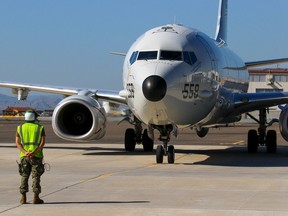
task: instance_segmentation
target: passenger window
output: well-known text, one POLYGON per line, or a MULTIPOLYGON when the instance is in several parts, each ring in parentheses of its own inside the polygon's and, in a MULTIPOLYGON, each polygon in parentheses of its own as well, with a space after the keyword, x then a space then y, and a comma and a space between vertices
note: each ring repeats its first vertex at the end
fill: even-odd
POLYGON ((135 61, 136 61, 138 53, 138 51, 134 51, 131 56, 129 61, 130 61, 131 66, 135 61))
POLYGON ((150 60, 157 59, 157 51, 143 51, 139 52, 139 54, 137 60, 150 60))
POLYGON ((161 51, 160 58, 160 60, 169 60, 182 61, 182 52, 178 51, 161 51))
POLYGON ((183 52, 184 62, 186 62, 188 64, 192 65, 197 62, 197 58, 194 52, 189 52, 185 51, 183 52))

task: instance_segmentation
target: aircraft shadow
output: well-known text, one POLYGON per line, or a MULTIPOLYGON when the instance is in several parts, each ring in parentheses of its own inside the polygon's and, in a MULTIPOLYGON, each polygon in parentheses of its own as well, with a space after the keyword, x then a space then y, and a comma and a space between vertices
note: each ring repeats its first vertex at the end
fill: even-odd
POLYGON ((277 153, 273 154, 267 153, 265 147, 260 147, 258 153, 252 154, 247 152, 246 147, 231 147, 223 150, 215 149, 217 150, 191 150, 187 151, 177 150, 176 153, 185 153, 189 152, 189 154, 199 154, 209 156, 205 160, 192 163, 181 163, 187 165, 204 165, 221 166, 244 167, 288 167, 288 147, 278 147, 277 153))
POLYGON ((150 152, 146 152, 140 149, 138 151, 138 149, 133 152, 128 152, 122 149, 113 149, 109 148, 111 149, 100 149, 103 150, 109 150, 107 151, 96 152, 93 150, 95 152, 83 153, 83 155, 89 155, 110 156, 117 156, 121 155, 123 156, 127 156, 132 155, 130 156, 145 155, 155 155, 155 151, 150 152))
POLYGON ((95 147, 80 147, 66 146, 68 147, 62 146, 45 146, 45 148, 50 149, 57 149, 76 150, 80 150, 87 151, 87 153, 83 153, 82 155, 102 155, 106 156, 113 155, 111 156, 124 155, 136 155, 134 156, 141 155, 155 155, 155 151, 149 152, 144 152, 142 148, 137 149, 136 148, 134 152, 129 152, 125 151, 121 146, 121 148, 95 147))
MULTIPOLYGON (((186 165, 204 165, 221 166, 244 167, 288 167, 288 148, 281 146, 278 147, 277 153, 273 154, 266 153, 266 147, 259 147, 258 153, 252 154, 248 153, 246 147, 242 146, 238 146, 236 147, 230 147, 226 149, 200 150, 195 150, 191 149, 187 150, 177 149, 176 147, 176 154, 187 154, 191 155, 196 154, 206 155, 209 157, 202 161, 187 163, 180 163, 186 165)), ((83 155, 104 155, 108 156, 127 155, 135 156, 142 155, 148 155, 155 156, 155 150, 151 152, 145 152, 141 149, 136 149, 135 152, 127 152, 121 148, 89 148, 87 153, 83 153, 83 155)), ((174 162, 177 164, 177 161, 174 162)))
POLYGON ((71 204, 69 205, 78 204, 141 204, 150 203, 150 201, 85 201, 81 202, 46 202, 43 204, 54 205, 67 205, 71 204))
MULTIPOLYGON (((288 148, 283 146, 278 146, 277 153, 273 154, 266 153, 266 147, 259 147, 258 153, 252 154, 248 153, 246 146, 238 146, 236 147, 230 147, 226 149, 200 150, 191 149, 185 150, 176 148, 176 154, 197 154, 206 155, 209 157, 202 161, 187 163, 180 163, 186 165, 204 165, 221 166, 244 167, 288 167, 288 148)), ((65 147, 49 147, 47 148, 66 149, 85 150, 86 152, 82 155, 93 156, 135 156, 148 155, 155 156, 155 149, 151 152, 144 152, 142 148, 137 149, 133 152, 126 152, 123 148, 91 147, 65 147)), ((174 162, 177 164, 177 161, 174 162)))
MULTIPOLYGON (((235 147, 228 147, 227 149, 199 150, 191 149, 185 150, 176 148, 176 159, 178 154, 188 154, 193 156, 193 154, 208 155, 207 159, 200 161, 188 163, 183 163, 175 161, 175 164, 190 165, 204 165, 221 166, 244 167, 288 167, 288 148, 285 146, 278 146, 277 153, 273 154, 266 153, 266 147, 259 147, 258 153, 252 154, 248 153, 246 146, 239 146, 235 147)), ((123 148, 99 147, 82 147, 64 146, 50 146, 48 145, 44 148, 51 149, 60 149, 77 150, 81 150, 85 151, 82 155, 93 156, 130 156, 148 155, 155 156, 155 150, 151 152, 144 152, 142 148, 136 148, 135 152, 126 152, 123 148)), ((16 148, 16 146, 6 145, 0 145, 0 148, 16 148)))
POLYGON ((0 143, 0 148, 17 148, 15 143, 15 145, 8 145, 10 146, 6 145, 1 145, 0 143))

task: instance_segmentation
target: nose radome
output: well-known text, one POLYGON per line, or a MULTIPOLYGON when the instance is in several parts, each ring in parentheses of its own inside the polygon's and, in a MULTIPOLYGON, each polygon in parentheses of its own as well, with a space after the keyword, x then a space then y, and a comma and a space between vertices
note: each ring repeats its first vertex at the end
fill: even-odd
POLYGON ((142 85, 142 90, 144 95, 147 100, 154 102, 160 101, 166 94, 167 88, 167 84, 165 80, 161 77, 156 75, 152 75, 152 76, 147 77, 144 81, 142 85))

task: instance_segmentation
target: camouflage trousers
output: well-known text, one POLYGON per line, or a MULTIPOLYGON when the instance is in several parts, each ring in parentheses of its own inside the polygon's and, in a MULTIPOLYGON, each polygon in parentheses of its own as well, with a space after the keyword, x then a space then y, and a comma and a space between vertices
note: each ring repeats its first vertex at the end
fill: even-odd
POLYGON ((41 192, 40 178, 43 173, 44 173, 45 169, 44 168, 43 159, 34 157, 30 159, 31 158, 26 157, 22 157, 19 166, 19 173, 21 176, 20 192, 21 194, 25 193, 29 191, 29 187, 28 183, 30 175, 32 174, 33 186, 32 184, 33 192, 39 195, 41 192))

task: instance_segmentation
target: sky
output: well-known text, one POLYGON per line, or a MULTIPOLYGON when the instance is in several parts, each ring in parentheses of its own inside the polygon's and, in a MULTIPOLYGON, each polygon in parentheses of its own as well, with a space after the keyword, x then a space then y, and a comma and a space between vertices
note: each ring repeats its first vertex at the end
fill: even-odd
MULTIPOLYGON (((116 90, 122 90, 122 69, 124 58, 120 56, 111 55, 110 52, 119 52, 126 53, 133 42, 146 31, 154 27, 172 23, 179 23, 199 30, 214 38, 216 28, 218 7, 218 0, 148 0, 142 1, 126 0, 6 0, 0 0, 0 80, 68 87, 116 90)), ((288 57, 288 0, 271 1, 255 0, 229 0, 228 5, 228 46, 245 61, 263 60, 288 57)), ((0 88, 0 93, 9 95, 10 91, 0 88)), ((287 63, 278 67, 288 67, 287 63)))

